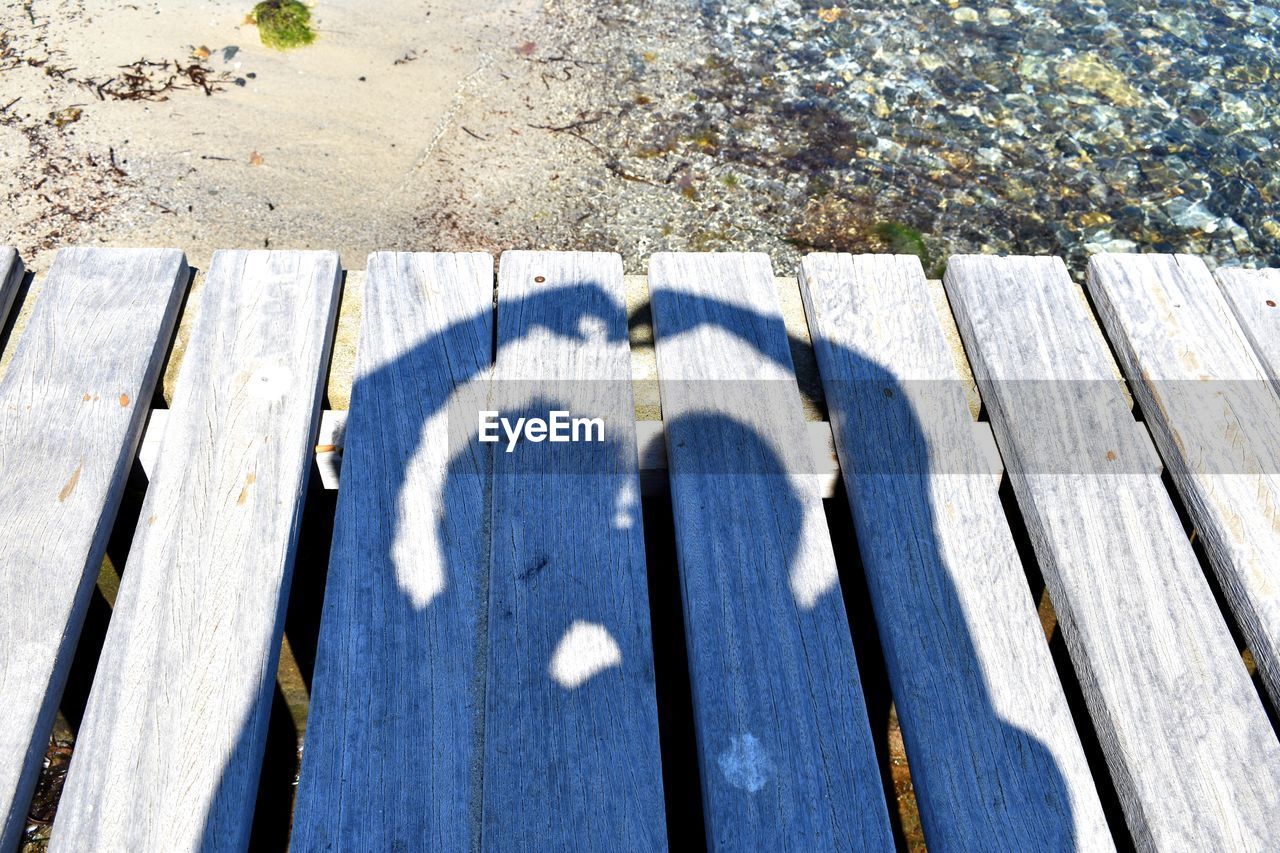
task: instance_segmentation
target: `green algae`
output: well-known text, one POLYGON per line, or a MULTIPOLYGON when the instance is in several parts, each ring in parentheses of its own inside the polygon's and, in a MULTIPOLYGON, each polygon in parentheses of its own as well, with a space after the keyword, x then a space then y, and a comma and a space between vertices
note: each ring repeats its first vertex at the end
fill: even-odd
POLYGON ((264 0, 254 7, 252 17, 259 29, 260 38, 263 44, 274 49, 283 50, 308 45, 315 41, 316 35, 310 24, 310 10, 300 0, 264 0))

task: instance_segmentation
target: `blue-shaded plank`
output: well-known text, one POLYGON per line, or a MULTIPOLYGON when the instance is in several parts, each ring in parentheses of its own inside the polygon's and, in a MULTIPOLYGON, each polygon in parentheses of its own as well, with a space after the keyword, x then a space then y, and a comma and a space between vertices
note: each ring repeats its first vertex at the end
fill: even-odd
POLYGON ((499 271, 498 352, 490 407, 505 417, 547 417, 552 410, 603 420, 603 440, 557 443, 523 441, 509 454, 504 446, 494 452, 487 703, 485 722, 484 848, 490 850, 658 850, 667 847, 655 694, 622 270, 620 257, 611 254, 510 252, 503 255, 499 271))
POLYGON ((656 254, 650 262, 649 278, 683 600, 708 847, 733 850, 890 850, 893 844, 850 632, 821 499, 812 471, 799 394, 770 264, 763 254, 656 254))
POLYGON ((482 706, 488 474, 487 453, 450 438, 465 435, 473 420, 450 425, 451 413, 477 408, 465 402, 486 387, 491 360, 493 260, 485 254, 377 253, 369 257, 356 375, 345 435, 342 474, 291 846, 301 851, 345 849, 471 851, 478 842, 482 706))

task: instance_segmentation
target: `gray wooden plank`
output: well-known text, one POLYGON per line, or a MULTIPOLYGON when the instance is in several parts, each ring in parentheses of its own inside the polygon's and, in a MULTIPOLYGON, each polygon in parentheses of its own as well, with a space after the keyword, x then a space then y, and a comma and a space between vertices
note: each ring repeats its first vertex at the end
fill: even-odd
POLYGON ((24 274, 24 266, 16 250, 11 247, 0 247, 0 327, 3 327, 12 307, 24 274))
POLYGON ((294 850, 394 849, 473 850, 479 840, 478 798, 481 766, 489 455, 456 440, 464 433, 448 428, 453 415, 468 428, 475 423, 474 410, 462 417, 474 392, 487 393, 492 343, 493 259, 487 254, 376 253, 369 257, 363 317, 336 517, 291 845, 294 850))
POLYGON ((11 850, 17 845, 85 613, 188 279, 185 257, 174 250, 64 249, 57 254, 29 324, 0 383, 0 558, 0 706, 5 712, 0 732, 0 810, 5 815, 0 850, 11 850))
POLYGON ((959 255, 949 260, 945 283, 1016 494, 1132 834, 1139 847, 1150 849, 1268 849, 1280 844, 1280 746, 1246 672, 1159 476, 1134 438, 1131 414, 1104 341, 1080 289, 1057 258, 996 258, 959 255))
POLYGON ((1216 278, 1231 309, 1274 386, 1280 390, 1280 270, 1272 269, 1251 270, 1222 268, 1216 271, 1216 278))
POLYGON ((1207 555, 1273 700, 1280 702, 1280 588, 1274 575, 1280 552, 1280 398, 1203 260, 1187 255, 1099 254, 1090 261, 1088 285, 1099 314, 1179 490, 1204 543, 1207 555))
POLYGON ((995 840, 1012 849, 1107 849, 1113 846, 1100 801, 1066 702, 1003 509, 974 432, 963 385, 952 360, 916 256, 810 254, 802 262, 800 282, 871 597, 929 849, 979 849, 995 840))
POLYGON ((717 849, 889 849, 892 841, 845 609, 821 500, 809 470, 800 398, 768 257, 761 254, 658 254, 650 258, 649 279, 666 437, 708 846, 717 849))
POLYGON ((640 517, 638 472, 621 258, 615 254, 506 252, 499 263, 496 376, 490 406, 507 418, 526 414, 546 418, 552 409, 604 420, 602 442, 521 442, 512 453, 494 450, 483 812, 485 849, 657 850, 667 847, 645 561, 640 517))
POLYGON ((240 850, 248 843, 301 511, 338 300, 340 269, 336 252, 231 251, 214 253, 177 385, 164 443, 171 454, 149 484, 56 818, 50 847, 56 850, 240 850))

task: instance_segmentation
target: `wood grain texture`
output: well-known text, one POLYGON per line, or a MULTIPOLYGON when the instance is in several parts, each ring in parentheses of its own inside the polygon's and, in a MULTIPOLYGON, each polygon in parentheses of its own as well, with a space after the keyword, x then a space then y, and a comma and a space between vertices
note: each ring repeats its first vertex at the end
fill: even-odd
POLYGON ((1224 594, 1243 632, 1271 698, 1280 703, 1280 488, 1280 399, 1207 267, 1199 258, 1183 255, 1100 254, 1090 260, 1088 286, 1108 334, 1195 525, 1224 594))
POLYGON ((330 252, 215 252, 197 312, 163 442, 169 454, 149 484, 56 818, 51 850, 240 850, 247 846, 277 665, 297 534, 341 280, 338 256, 330 252))
POLYGON ((1280 270, 1272 269, 1259 270, 1225 269, 1216 271, 1216 278, 1227 301, 1244 333, 1274 386, 1280 390, 1280 270))
POLYGON ((650 260, 649 277, 683 599, 708 848, 733 850, 889 849, 892 841, 845 609, 821 499, 810 472, 801 403, 768 257, 760 254, 658 254, 650 260))
POLYGON ((24 274, 24 266, 16 250, 10 247, 0 247, 0 327, 3 327, 12 307, 24 274))
POLYGON ((189 276, 184 256, 176 250, 63 249, 57 255, 29 323, 0 384, 0 565, 0 704, 5 722, 0 728, 0 811, 5 815, 0 850, 12 850, 17 845, 84 616, 189 276))
POLYGON ((522 443, 511 453, 494 451, 484 786, 484 849, 658 850, 667 847, 648 603, 621 258, 615 254, 504 252, 499 269, 495 386, 490 406, 507 417, 527 414, 545 418, 551 408, 605 420, 603 442, 522 443))
POLYGON ((1239 657, 1163 484, 1134 441, 1131 415, 1106 346, 1081 293, 1057 258, 994 258, 960 255, 949 260, 945 282, 985 403, 1134 840, 1143 849, 1268 849, 1280 844, 1280 746, 1239 657))
POLYGON ((491 361, 493 260, 486 254, 375 253, 369 257, 363 317, 324 604, 291 847, 300 851, 361 849, 471 851, 478 842, 483 699, 489 472, 488 453, 455 440, 462 433, 449 428, 451 413, 461 415, 473 393, 486 393, 491 361))
POLYGON ((916 256, 811 254, 802 262, 801 285, 862 557, 926 838, 931 850, 971 850, 994 844, 1007 849, 1109 849, 1113 844, 998 495, 975 435, 962 383, 951 358, 916 256))

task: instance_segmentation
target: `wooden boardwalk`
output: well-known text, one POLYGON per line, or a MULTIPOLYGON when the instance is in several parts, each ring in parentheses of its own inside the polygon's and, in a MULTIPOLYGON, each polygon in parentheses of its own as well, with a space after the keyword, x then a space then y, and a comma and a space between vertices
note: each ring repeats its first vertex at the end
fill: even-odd
POLYGON ((318 627, 289 845, 293 850, 659 850, 696 844, 719 850, 885 850, 901 842, 873 673, 882 671, 897 712, 925 839, 933 849, 1280 850, 1280 271, 1210 270, 1187 256, 1096 255, 1078 285, 1056 258, 952 257, 939 287, 911 256, 809 255, 791 286, 755 254, 657 254, 650 260, 645 311, 631 310, 620 257, 601 253, 374 253, 362 278, 359 347, 349 407, 329 412, 325 393, 344 284, 333 252, 220 251, 183 307, 193 276, 179 250, 66 249, 23 300, 21 259, 0 247, 0 328, 20 309, 0 380, 0 853, 18 849, 72 663, 97 660, 49 843, 56 850, 245 850, 265 807, 258 793, 293 582, 304 513, 337 488, 332 530, 318 627), (132 538, 105 638, 80 637, 111 536, 132 538), (637 376, 655 376, 663 419, 638 419, 637 376), (148 483, 136 520, 119 507, 136 460, 148 483), (806 419, 801 366, 808 359, 824 420, 806 419), (645 367, 633 344, 651 318, 656 363, 645 367), (785 322, 782 297, 802 299, 808 334, 785 322), (167 408, 156 391, 167 361, 181 362, 167 408), (840 558, 839 528, 853 530, 859 559, 840 558), (174 347, 180 313, 190 337, 174 347), (1045 638, 1051 612, 1062 645, 1045 638))

